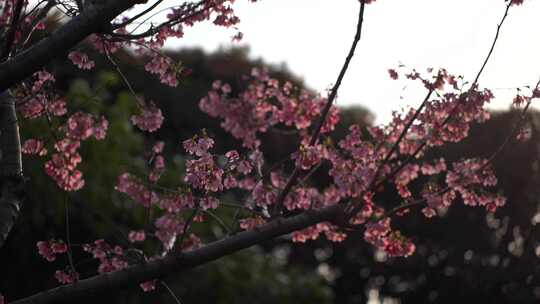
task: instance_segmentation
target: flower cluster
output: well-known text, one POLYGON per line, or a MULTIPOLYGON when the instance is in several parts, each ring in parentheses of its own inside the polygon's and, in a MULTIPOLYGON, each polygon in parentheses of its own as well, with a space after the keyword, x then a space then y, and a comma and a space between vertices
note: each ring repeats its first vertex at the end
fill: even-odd
POLYGON ((67 137, 71 139, 80 141, 85 140, 92 136, 97 140, 101 140, 105 138, 108 127, 108 121, 104 117, 96 118, 94 115, 82 112, 76 112, 68 119, 63 129, 67 137))
POLYGON ((164 141, 159 141, 154 144, 152 150, 152 154, 150 160, 150 167, 149 178, 148 176, 149 181, 154 183, 157 182, 165 170, 165 162, 164 158, 162 154, 164 146, 164 141))
POLYGON ((80 69, 85 70, 90 70, 94 68, 95 66, 95 62, 89 59, 87 55, 81 52, 77 51, 73 51, 68 54, 68 59, 80 69))
POLYGON ((446 182, 451 190, 460 194, 465 205, 472 206, 484 206, 489 212, 494 212, 497 208, 505 205, 506 199, 502 195, 493 193, 487 191, 485 187, 494 187, 497 183, 497 179, 487 160, 483 159, 468 159, 453 164, 452 170, 447 173, 446 182))
POLYGON ((308 240, 316 240, 322 232, 323 232, 327 239, 333 242, 341 242, 345 240, 347 235, 344 233, 339 231, 338 227, 335 226, 327 222, 323 222, 302 230, 293 232, 292 237, 292 241, 295 242, 305 243, 308 240))
POLYGON ((159 79, 160 79, 161 83, 166 84, 172 87, 176 87, 178 84, 178 78, 177 76, 179 72, 179 68, 174 63, 171 58, 161 55, 157 55, 152 58, 152 60, 145 65, 145 70, 152 74, 158 75, 159 79))
POLYGON ((366 224, 366 228, 364 234, 364 239, 368 242, 392 257, 397 257, 401 256, 406 257, 412 255, 415 250, 415 245, 397 231, 392 231, 390 225, 390 217, 376 222, 370 222, 366 224))
POLYGON ((98 239, 92 243, 83 245, 83 250, 91 254, 93 258, 99 260, 98 273, 105 273, 120 270, 125 268, 129 265, 126 260, 126 256, 124 250, 119 246, 114 246, 114 247, 110 245, 102 239, 98 239))
POLYGON ((47 154, 47 150, 44 146, 44 145, 43 141, 35 139, 27 139, 23 144, 21 148, 22 153, 27 154, 31 154, 36 155, 43 156, 47 154))
POLYGON ((71 269, 69 269, 65 271, 61 270, 57 270, 55 273, 55 277, 59 283, 64 284, 71 284, 79 280, 79 274, 75 271, 71 269))
POLYGON ((67 113, 66 104, 64 100, 60 98, 52 99, 52 100, 45 95, 40 93, 28 98, 29 99, 18 104, 18 108, 24 118, 33 119, 41 117, 44 114, 55 116, 62 116, 67 113))
MULTIPOLYGON (((200 137, 196 136, 196 137, 184 141, 183 144, 184 149, 190 154, 195 155, 197 158, 187 161, 186 168, 186 174, 184 180, 189 184, 196 189, 203 189, 210 192, 217 192, 223 190, 223 179, 224 171, 215 161, 213 155, 207 151, 214 145, 214 140, 206 136, 200 137)), ((205 202, 204 206, 207 207, 213 206, 213 204, 209 204, 205 202)))
POLYGON ((45 171, 57 184, 60 188, 66 191, 75 191, 80 189, 84 186, 84 182, 82 172, 75 168, 81 161, 81 156, 77 151, 80 146, 80 142, 66 138, 56 143, 54 147, 57 152, 52 154, 50 160, 45 163, 45 171))
POLYGON ((50 240, 48 241, 40 241, 37 243, 38 253, 49 262, 52 262, 56 260, 56 255, 58 254, 62 254, 67 252, 67 245, 62 241, 50 240))
POLYGON ((144 131, 153 132, 159 129, 163 122, 164 118, 162 114, 161 109, 157 108, 153 103, 149 105, 144 107, 141 114, 132 116, 131 119, 132 123, 144 131))
MULTIPOLYGON (((259 133, 263 133, 279 123, 304 131, 321 115, 322 110, 326 103, 326 99, 319 96, 315 96, 304 90, 297 90, 290 81, 282 85, 275 79, 271 78, 265 69, 253 69, 251 76, 251 82, 246 89, 235 97, 231 97, 231 87, 227 84, 223 84, 219 81, 214 82, 212 91, 200 101, 200 109, 212 117, 218 117, 224 120, 221 125, 236 138, 242 140, 243 145, 248 148, 256 148, 260 145, 260 141, 257 137, 259 133)), ((337 108, 332 107, 328 116, 322 128, 322 134, 333 130, 339 119, 337 108)))
POLYGON ((118 177, 117 184, 115 188, 118 191, 126 194, 134 201, 141 204, 146 207, 150 207, 150 206, 158 201, 158 194, 150 190, 144 185, 135 177, 128 173, 123 173, 118 177))

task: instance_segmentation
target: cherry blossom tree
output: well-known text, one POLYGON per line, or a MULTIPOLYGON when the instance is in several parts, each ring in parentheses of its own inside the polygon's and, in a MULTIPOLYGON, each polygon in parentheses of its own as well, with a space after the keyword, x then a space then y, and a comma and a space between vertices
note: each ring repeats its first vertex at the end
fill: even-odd
MULTIPOLYGON (((364 240, 391 257, 407 257, 415 253, 415 243, 391 224, 395 217, 406 217, 412 212, 421 212, 428 218, 436 216, 457 202, 494 212, 507 202, 496 188, 498 182, 490 163, 499 151, 486 158, 470 158, 452 162, 442 159, 430 160, 424 157, 430 149, 461 141, 467 137, 471 124, 487 121, 490 115, 485 107, 494 97, 494 93, 480 85, 481 76, 494 50, 502 27, 510 12, 523 4, 523 0, 510 0, 484 61, 472 79, 456 75, 445 69, 428 69, 424 72, 401 66, 388 69, 389 79, 419 84, 426 92, 420 106, 395 113, 389 124, 364 128, 353 124, 344 139, 334 143, 328 136, 340 119, 338 108, 334 106, 339 88, 361 39, 365 11, 378 3, 374 0, 351 1, 351 6, 358 6, 358 22, 352 45, 336 80, 328 94, 316 95, 289 82, 281 83, 264 69, 254 69, 246 78, 246 89, 234 93, 229 84, 216 80, 207 95, 200 102, 200 109, 221 123, 222 127, 241 143, 242 148, 217 155, 213 149, 218 138, 213 138, 203 130, 189 138, 179 139, 182 153, 188 156, 184 172, 178 173, 176 188, 160 185, 160 178, 167 169, 163 141, 151 142, 147 148, 148 171, 143 176, 130 172, 118 172, 117 184, 109 190, 127 196, 135 206, 152 211, 151 225, 132 228, 128 235, 130 246, 109 243, 102 239, 92 240, 76 249, 69 239, 41 240, 34 249, 48 262, 54 262, 58 256, 67 255, 69 263, 52 274, 61 286, 10 303, 52 303, 73 301, 92 293, 111 291, 126 286, 139 284, 144 291, 151 291, 166 276, 204 264, 273 238, 291 234, 292 242, 304 242, 324 236, 330 242, 341 242, 351 234, 362 234, 364 240), (299 137, 298 148, 285 162, 288 166, 274 166, 266 162, 260 148, 262 135, 275 129, 293 132, 299 137), (215 221, 228 227, 213 211, 226 206, 240 210, 231 220, 235 225, 223 239, 206 242, 192 230, 193 226, 215 221), (73 250, 81 250, 100 263, 94 276, 81 277, 73 260, 73 250), (312 173, 324 169, 322 164, 330 168, 326 173, 333 182, 322 190, 309 184, 312 173), (394 189, 396 202, 380 201, 380 187, 394 189), (231 204, 223 196, 238 192, 239 201, 231 204), (154 244, 154 251, 142 250, 143 243, 154 244), (412 185, 419 180, 426 181, 419 187, 412 185)), ((164 1, 118 0, 51 0, 45 1, 5 0, 0 3, 0 52, 0 247, 4 243, 19 214, 25 194, 22 153, 42 159, 45 172, 55 183, 59 191, 74 192, 85 187, 85 174, 77 166, 85 160, 80 147, 106 138, 109 124, 106 116, 75 110, 55 85, 55 74, 47 68, 53 59, 68 60, 81 70, 95 69, 94 59, 84 52, 81 45, 87 43, 112 64, 134 97, 139 112, 131 114, 130 123, 146 134, 158 131, 165 118, 157 103, 140 96, 116 63, 115 54, 121 50, 128 50, 145 59, 144 68, 151 77, 172 88, 189 75, 186 69, 162 52, 167 39, 179 38, 199 22, 210 20, 217 26, 232 28, 236 33, 232 39, 240 40, 239 21, 232 8, 233 0, 176 1, 164 10, 160 8, 164 1), (49 130, 40 138, 19 138, 20 117, 29 123, 40 120, 48 122, 49 130), (64 18, 54 29, 47 25, 47 18, 53 12, 64 18)), ((525 113, 533 100, 540 97, 539 83, 521 88, 512 103, 525 113)), ((509 132, 506 142, 527 139, 519 120, 509 132)))

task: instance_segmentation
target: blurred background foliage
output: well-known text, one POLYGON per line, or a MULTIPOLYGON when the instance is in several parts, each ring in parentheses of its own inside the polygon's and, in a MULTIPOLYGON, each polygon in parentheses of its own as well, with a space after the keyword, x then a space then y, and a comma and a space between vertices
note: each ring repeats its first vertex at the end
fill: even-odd
MULTIPOLYGON (((538 231, 532 219, 539 209, 540 187, 538 170, 540 115, 532 111, 525 120, 532 131, 531 140, 518 144, 512 142, 499 153, 494 163, 501 189, 508 198, 508 205, 493 215, 478 208, 463 207, 458 201, 444 216, 427 219, 417 210, 396 221, 397 226, 416 241, 417 253, 408 259, 389 259, 363 241, 360 233, 339 244, 332 244, 321 240, 295 246, 283 238, 257 246, 187 272, 174 275, 165 281, 183 303, 364 303, 370 301, 389 303, 453 303, 457 302, 504 303, 533 303, 540 298, 538 231)), ((219 127, 219 121, 210 119, 198 109, 198 102, 209 90, 213 81, 219 79, 232 85, 234 94, 246 84, 242 75, 247 75, 254 66, 267 66, 274 77, 303 85, 302 80, 282 66, 269 66, 262 61, 250 59, 248 48, 221 49, 211 55, 197 49, 171 51, 170 55, 192 72, 175 89, 165 86, 144 71, 140 61, 127 52, 117 54, 116 61, 139 95, 156 102, 164 112, 165 124, 156 134, 141 134, 130 124, 129 117, 137 112, 134 99, 113 66, 88 50, 98 67, 90 72, 82 72, 65 61, 57 61, 49 67, 55 74, 58 90, 66 93, 71 108, 106 116, 110 124, 106 140, 83 142, 81 150, 86 186, 79 192, 67 194, 61 192, 43 172, 43 159, 24 157, 25 173, 28 178, 28 195, 20 217, 5 247, 0 250, 1 270, 0 290, 10 301, 56 286, 53 271, 67 264, 64 259, 50 264, 37 255, 36 242, 54 237, 66 239, 67 220, 72 243, 76 245, 102 238, 113 244, 127 244, 126 237, 130 228, 144 226, 148 214, 113 189, 118 175, 127 171, 143 176, 147 165, 144 156, 156 140, 166 141, 165 153, 168 172, 163 178, 162 184, 179 186, 184 162, 179 143, 204 129, 216 140, 218 152, 241 148, 238 142, 219 127)), ((518 112, 496 112, 487 123, 474 126, 468 139, 430 152, 429 157, 455 160, 464 157, 488 157, 502 143, 518 117, 518 112)), ((102 301, 120 303, 176 303, 166 287, 159 285, 157 291, 144 295, 137 286, 114 294, 98 295, 80 303, 102 301)), ((262 149, 270 165, 287 157, 297 146, 296 137, 272 132, 263 136, 262 149)), ((342 138, 350 124, 372 125, 374 116, 367 108, 342 108, 340 124, 332 135, 335 141, 342 138)), ((22 121, 23 139, 35 137, 52 142, 55 137, 46 121, 22 121)), ((84 278, 94 273, 96 265, 87 255, 75 249, 76 265, 84 278)), ((197 231, 210 241, 226 233, 219 224, 197 225, 197 231)), ((381 196, 388 206, 397 204, 395 193, 386 189, 381 196)), ((325 184, 329 180, 322 169, 314 175, 314 184, 325 184)), ((217 215, 225 215, 233 211, 223 210, 217 215)))

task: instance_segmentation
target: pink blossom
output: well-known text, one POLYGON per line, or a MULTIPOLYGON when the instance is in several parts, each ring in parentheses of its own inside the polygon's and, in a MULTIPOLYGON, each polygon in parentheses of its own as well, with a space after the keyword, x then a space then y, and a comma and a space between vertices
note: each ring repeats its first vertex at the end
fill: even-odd
POLYGON ((157 230, 155 234, 162 243, 164 247, 168 250, 172 249, 177 236, 179 234, 183 233, 184 229, 184 222, 172 215, 166 214, 156 219, 154 224, 157 230))
POLYGON ((77 112, 71 116, 68 120, 66 124, 66 134, 67 136, 76 140, 84 140, 93 135, 94 131, 94 120, 92 115, 80 112, 77 112))
POLYGON ((430 164, 426 163, 422 164, 421 169, 422 174, 427 175, 432 175, 437 174, 441 172, 446 171, 446 164, 444 159, 440 158, 433 163, 435 164, 430 164))
POLYGON ((76 140, 85 140, 92 136, 99 140, 104 139, 108 128, 108 122, 103 116, 98 120, 91 114, 80 112, 76 112, 68 119, 64 129, 67 137, 76 140))
POLYGON ((160 109, 153 105, 150 105, 142 109, 142 113, 139 115, 135 115, 131 117, 132 123, 144 131, 153 132, 159 129, 163 122, 164 118, 160 109))
POLYGON ((154 145, 152 149, 153 153, 158 154, 162 153, 165 145, 166 144, 162 141, 157 141, 154 145))
POLYGON ((49 262, 55 261, 56 257, 56 254, 61 254, 67 252, 67 245, 61 241, 49 240, 51 241, 41 241, 37 242, 38 253, 49 262))
POLYGON ((90 60, 89 59, 87 55, 81 52, 77 51, 73 51, 68 54, 68 58, 72 61, 72 63, 76 65, 81 69, 85 70, 89 70, 94 69, 95 65, 94 61, 90 60))
POLYGON ((55 116, 62 116, 66 114, 67 112, 65 99, 60 98, 48 103, 46 106, 47 112, 55 116))
POLYGON ((292 158, 295 159, 295 163, 297 167, 303 170, 307 170, 316 165, 320 162, 323 154, 321 150, 323 149, 320 145, 312 146, 304 146, 302 145, 299 150, 299 151, 293 154, 292 158))
POLYGON ((186 174, 184 180, 195 188, 204 189, 208 191, 215 192, 223 190, 222 178, 224 172, 215 162, 212 156, 206 155, 201 158, 187 161, 186 168, 186 174))
POLYGON ((79 280, 79 274, 76 272, 72 270, 66 271, 68 272, 57 270, 55 273, 55 277, 58 281, 59 283, 64 284, 71 284, 79 280))
POLYGON ((155 290, 156 286, 155 287, 156 281, 157 280, 152 280, 150 281, 144 282, 139 284, 139 285, 144 292, 149 292, 155 290))
POLYGON ((33 74, 33 76, 37 78, 36 79, 33 84, 32 88, 32 92, 36 93, 41 90, 46 83, 51 82, 55 82, 55 79, 53 75, 46 71, 39 71, 33 74))
POLYGON ((136 202, 141 204, 146 207, 150 206, 158 201, 158 195, 154 192, 148 189, 135 177, 128 173, 122 173, 118 178, 117 184, 115 188, 118 191, 127 194, 130 198, 136 202))
POLYGON ((32 119, 40 117, 45 109, 45 100, 40 100, 45 98, 44 97, 43 95, 37 95, 36 97, 18 105, 18 109, 20 110, 23 117, 30 119, 32 119))
POLYGON ((22 148, 22 153, 29 154, 35 154, 33 155, 43 156, 47 154, 47 149, 44 148, 44 144, 41 140, 33 139, 28 139, 23 143, 22 148))
POLYGON ((138 231, 130 231, 128 235, 128 237, 129 241, 133 243, 136 242, 141 242, 145 240, 146 236, 144 230, 140 230, 138 231))
POLYGON ((197 137, 196 135, 196 137, 186 140, 182 143, 184 148, 189 154, 198 156, 200 157, 207 154, 209 149, 211 149, 214 145, 214 141, 212 138, 204 136, 205 137, 197 137))
POLYGON ((217 209, 219 206, 219 200, 216 198, 208 196, 204 196, 206 197, 201 198, 199 202, 200 206, 201 206, 202 210, 215 209, 217 209))
POLYGON ((75 141, 68 139, 63 139, 55 144, 55 149, 57 153, 52 154, 51 159, 45 163, 45 172, 56 182, 58 186, 66 191, 75 191, 79 190, 84 186, 84 182, 82 174, 79 170, 76 169, 77 165, 81 162, 81 156, 76 152, 80 145, 80 141, 75 141))
POLYGON ((145 70, 151 73, 151 74, 155 74, 159 76, 161 83, 166 84, 172 87, 176 87, 178 85, 177 70, 175 69, 175 65, 173 61, 169 57, 163 56, 154 56, 150 62, 145 65, 145 70))
POLYGON ((252 230, 258 226, 262 225, 263 224, 267 221, 260 217, 255 217, 253 218, 247 218, 239 220, 240 226, 241 229, 246 230, 252 230))
MULTIPOLYGON (((124 252, 122 248, 118 246, 113 247, 106 242, 102 239, 99 239, 90 244, 84 244, 83 248, 84 251, 92 254, 93 258, 99 260, 98 273, 105 273, 120 270, 129 266, 124 256, 124 252)), ((141 254, 141 258, 143 258, 142 253, 141 254)))

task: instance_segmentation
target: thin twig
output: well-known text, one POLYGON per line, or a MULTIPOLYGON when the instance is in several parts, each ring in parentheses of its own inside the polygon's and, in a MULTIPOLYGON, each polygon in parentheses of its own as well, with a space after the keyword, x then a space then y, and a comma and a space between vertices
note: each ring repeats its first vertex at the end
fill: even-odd
POLYGON ((215 214, 209 210, 205 210, 204 213, 207 214, 215 220, 221 226, 227 231, 227 234, 231 234, 232 233, 232 229, 226 225, 224 221, 215 214))
POLYGON ((65 207, 65 215, 66 235, 66 239, 68 250, 67 249, 67 254, 70 266, 72 271, 76 273, 75 263, 74 265, 72 250, 72 246, 71 239, 69 213, 70 213, 69 208, 69 206, 68 197, 66 193, 64 201, 65 207))
MULTIPOLYGON (((351 47, 334 85, 330 92, 326 103, 319 120, 315 126, 313 133, 309 142, 309 146, 313 146, 317 141, 325 121, 337 95, 338 90, 340 86, 351 61, 354 55, 357 45, 361 38, 365 7, 365 0, 361 0, 356 31, 351 47)), ((274 213, 277 213, 287 195, 291 190, 300 174, 300 168, 295 167, 285 186, 279 195, 274 206, 274 213)))
POLYGON ((170 287, 166 284, 164 280, 160 280, 160 283, 166 288, 169 293, 173 298, 177 304, 181 304, 181 301, 179 299, 170 287))
POLYGON ((130 24, 134 21, 151 11, 155 8, 161 3, 164 1, 162 0, 158 0, 152 5, 140 13, 129 19, 121 23, 113 25, 112 27, 112 31, 113 31, 126 26, 126 25, 130 24))
MULTIPOLYGON (((482 65, 468 91, 460 97, 456 104, 450 111, 448 115, 439 127, 441 129, 448 123, 455 113, 455 112, 460 104, 465 101, 470 94, 475 89, 480 78, 488 62, 492 55, 497 42, 499 38, 500 30, 506 19, 511 5, 511 1, 507 6, 504 14, 500 22, 497 26, 496 34, 494 38, 488 53, 484 60, 482 65)), ((422 142, 414 152, 399 166, 393 170, 388 174, 386 178, 380 181, 376 184, 374 188, 377 188, 388 180, 392 178, 397 174, 409 163, 418 155, 427 144, 429 139, 427 139, 422 142)))

